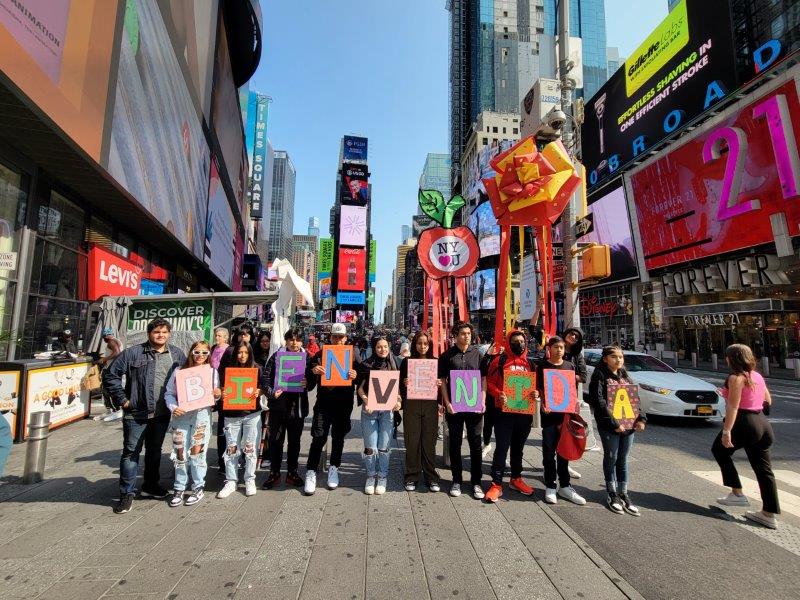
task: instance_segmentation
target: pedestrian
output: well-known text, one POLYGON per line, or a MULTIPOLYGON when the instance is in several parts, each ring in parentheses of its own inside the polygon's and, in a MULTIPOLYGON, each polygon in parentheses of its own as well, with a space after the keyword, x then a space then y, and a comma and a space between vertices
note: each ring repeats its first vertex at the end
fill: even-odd
POLYGON ((358 403, 361 407, 361 424, 364 447, 363 455, 366 471, 365 493, 381 495, 386 493, 390 451, 389 445, 392 437, 394 411, 399 411, 401 406, 399 382, 396 391, 397 400, 393 411, 383 410, 371 410, 366 406, 371 383, 370 371, 398 371, 397 363, 390 350, 389 341, 384 337, 377 337, 372 342, 372 355, 363 362, 357 381, 357 388, 358 403))
MULTIPOLYGON (((406 451, 405 468, 405 489, 410 492, 415 490, 421 471, 429 491, 440 492, 440 478, 435 466, 436 454, 436 447, 439 419, 445 410, 441 402, 441 393, 437 400, 407 399, 408 375, 409 364, 407 359, 400 365, 400 389, 403 402, 404 424, 404 442, 406 451)), ((421 331, 412 338, 410 359, 433 359, 433 348, 429 334, 421 331)))
MULTIPOLYGON (((585 505, 586 501, 571 485, 569 469, 569 462, 556 452, 561 433, 561 428, 564 418, 564 413, 551 413, 543 400, 541 404, 542 448, 545 487, 546 485, 544 501, 549 504, 556 504, 559 496, 578 505, 585 505), (559 487, 555 486, 558 477, 559 487)), ((546 355, 539 363, 537 375, 537 383, 540 396, 544 398, 544 370, 553 369, 575 371, 572 363, 564 360, 565 346, 563 339, 558 336, 553 336, 546 342, 546 355)))
MULTIPOLYGON (((305 419, 309 412, 308 393, 316 382, 312 379, 310 390, 307 379, 302 381, 303 390, 298 392, 278 390, 274 388, 277 352, 267 362, 265 373, 265 388, 268 401, 268 419, 270 466, 270 474, 263 485, 264 489, 270 489, 280 482, 280 474, 283 457, 284 443, 288 437, 286 485, 303 486, 303 480, 298 473, 298 468, 301 439, 305 419)), ((303 351, 302 334, 298 329, 290 329, 284 334, 285 350, 291 352, 299 352, 303 351)))
POLYGON ((624 355, 620 346, 610 345, 602 349, 600 362, 594 370, 589 387, 589 405, 592 407, 604 453, 603 468, 607 494, 606 504, 611 511, 621 515, 625 512, 638 517, 641 512, 632 502, 628 493, 629 474, 628 469, 628 457, 634 441, 634 431, 644 432, 647 419, 645 414, 640 412, 632 429, 625 429, 611 413, 608 407, 608 384, 614 385, 633 384, 624 368, 624 355))
POLYGON ((243 454, 245 461, 243 477, 245 485, 245 496, 253 496, 257 492, 255 477, 257 457, 257 450, 261 433, 261 414, 264 409, 260 400, 261 390, 265 388, 262 369, 254 360, 254 352, 250 343, 240 342, 234 348, 236 363, 222 367, 219 373, 220 382, 225 386, 225 373, 228 368, 241 368, 256 369, 258 386, 251 396, 256 400, 255 408, 240 410, 222 408, 228 391, 222 391, 218 405, 221 414, 224 418, 225 450, 224 456, 225 474, 225 483, 216 498, 225 499, 237 489, 239 460, 243 454))
POLYGON ((166 384, 173 371, 187 360, 182 350, 168 343, 171 331, 171 323, 164 318, 155 318, 147 324, 147 341, 124 350, 103 374, 103 383, 110 397, 114 409, 123 409, 123 448, 120 461, 120 499, 114 510, 115 514, 130 512, 135 494, 140 456, 143 446, 145 450, 144 480, 141 489, 141 497, 164 498, 168 492, 159 485, 162 447, 165 436, 169 427, 170 413, 165 401, 166 384), (122 380, 123 375, 126 380, 123 388, 122 380))
MULTIPOLYGON (((236 364, 235 350, 240 343, 250 344, 253 336, 253 330, 252 325, 248 322, 243 322, 234 335, 233 343, 226 348, 220 360, 217 368, 224 384, 224 378, 222 375, 223 368, 236 364)), ((217 439, 218 467, 221 472, 225 471, 225 460, 224 456, 226 446, 225 425, 224 415, 222 411, 217 411, 218 415, 216 435, 217 439)))
MULTIPOLYGON (((481 358, 478 349, 471 344, 474 331, 473 324, 466 322, 458 322, 454 328, 455 344, 442 354, 439 359, 438 374, 446 412, 445 417, 449 432, 449 451, 452 479, 450 495, 454 497, 460 496, 463 475, 461 450, 462 442, 462 433, 465 428, 470 451, 470 472, 473 497, 477 499, 483 499, 485 495, 482 486, 482 437, 483 411, 479 413, 454 413, 449 397, 450 373, 454 370, 481 370, 481 358)), ((483 376, 482 387, 482 400, 485 408, 486 382, 483 376)))
MULTIPOLYGON (((583 397, 581 385, 587 383, 587 368, 585 358, 583 352, 585 333, 579 328, 574 327, 566 329, 561 337, 564 340, 565 348, 564 360, 572 363, 576 374, 576 380, 578 392, 578 401, 582 403, 583 397)), ((571 479, 581 479, 581 474, 570 466, 568 466, 571 479)), ((591 419, 589 419, 587 430, 587 437, 591 437, 595 446, 594 435, 591 429, 591 419)))
POLYGON ((271 334, 266 331, 261 331, 257 336, 255 345, 254 346, 254 352, 255 354, 254 359, 257 364, 263 368, 265 368, 270 355, 270 350, 271 334))
MULTIPOLYGON (((486 410, 483 416, 482 437, 482 458, 486 458, 492 452, 493 446, 491 441, 492 437, 492 432, 495 425, 495 414, 497 410, 495 405, 495 401, 490 400, 487 388, 487 399, 486 410)), ((480 345, 477 346, 481 355, 481 369, 484 374, 488 373, 489 365, 499 356, 501 356, 495 348, 494 342, 485 346, 485 348, 480 345)), ((491 385, 487 378, 487 385, 491 385)))
POLYGON ((5 467, 13 445, 13 434, 9 422, 3 414, 0 414, 0 477, 3 477, 5 471, 5 467))
POLYGON ((229 331, 223 327, 217 327, 215 330, 215 343, 213 346, 210 361, 212 368, 219 369, 221 360, 225 352, 229 346, 229 331))
MULTIPOLYGON (((191 506, 201 501, 204 496, 205 479, 207 470, 206 454, 211 435, 211 406, 188 411, 178 405, 176 375, 180 369, 175 369, 170 377, 165 393, 166 404, 172 415, 170 422, 170 429, 172 436, 173 449, 171 457, 175 470, 175 479, 172 495, 167 502, 170 507, 176 507, 182 505, 191 506), (184 496, 189 479, 191 474, 191 494, 184 500, 184 496), (188 456, 186 451, 187 445, 189 449, 188 456)), ((190 348, 187 359, 182 368, 204 367, 211 370, 212 388, 217 398, 221 390, 217 372, 210 364, 211 348, 205 340, 194 342, 190 348)))
POLYGON ((774 432, 763 411, 771 406, 772 399, 762 375, 755 370, 756 359, 751 349, 743 344, 733 344, 726 348, 726 361, 731 371, 722 389, 726 400, 726 411, 721 432, 717 436, 712 446, 712 452, 722 472, 723 485, 732 488, 728 495, 717 500, 720 504, 730 506, 749 506, 749 501, 744 494, 739 476, 733 461, 733 455, 737 449, 744 449, 758 482, 763 508, 760 512, 746 512, 744 517, 771 529, 777 529, 776 515, 780 513, 777 489, 771 465, 770 449, 774 440, 774 432))
MULTIPOLYGON (((345 437, 351 428, 350 416, 353 408, 353 396, 357 371, 361 367, 358 354, 353 347, 353 366, 348 372, 349 385, 341 386, 326 386, 320 385, 326 368, 322 365, 323 353, 321 352, 310 362, 306 380, 311 381, 312 377, 316 378, 313 384, 317 386, 317 399, 314 406, 311 429, 312 440, 308 455, 304 491, 305 495, 313 495, 316 489, 316 472, 321 458, 321 454, 329 435, 331 436, 331 452, 329 457, 330 465, 328 471, 327 488, 333 490, 339 486, 339 472, 345 437)), ((347 341, 347 332, 344 323, 336 323, 331 326, 330 340, 332 345, 344 345, 347 341)))
POLYGON ((309 335, 309 341, 306 347, 306 351, 310 359, 315 357, 320 351, 320 347, 317 342, 315 335, 309 335))
MULTIPOLYGON (((113 328, 107 327, 102 330, 102 339, 106 343, 107 351, 105 355, 98 360, 98 365, 100 369, 100 378, 102 383, 102 375, 104 370, 110 367, 113 362, 121 353, 123 348, 121 343, 114 335, 113 328)), ((122 410, 114 410, 109 394, 101 384, 101 392, 106 410, 106 414, 95 418, 95 420, 101 420, 105 422, 113 421, 122 418, 123 414, 122 410)))
MULTIPOLYGON (((536 367, 534 360, 528 357, 526 339, 522 331, 512 330, 507 339, 508 346, 488 364, 487 383, 488 387, 487 402, 496 408, 494 425, 496 444, 491 466, 492 483, 486 494, 486 502, 496 502, 502 495, 502 483, 508 455, 510 449, 510 477, 509 487, 526 496, 532 496, 535 490, 522 478, 523 458, 523 451, 533 424, 533 415, 507 412, 503 412, 503 407, 506 400, 504 381, 506 372, 516 372, 535 373, 536 367)), ((538 399, 538 390, 533 396, 538 399)))
POLYGON ((77 355, 78 351, 72 336, 72 332, 69 328, 59 331, 56 342, 53 347, 56 352, 63 354, 77 355))

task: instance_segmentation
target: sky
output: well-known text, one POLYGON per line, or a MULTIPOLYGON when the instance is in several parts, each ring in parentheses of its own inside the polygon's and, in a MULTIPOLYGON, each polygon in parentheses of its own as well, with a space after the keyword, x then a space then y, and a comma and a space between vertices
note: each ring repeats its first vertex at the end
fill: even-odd
MULTIPOLYGON (((418 184, 427 153, 449 153, 448 86, 449 19, 444 0, 301 0, 261 0, 264 26, 264 47, 259 68, 250 83, 252 89, 272 96, 267 133, 275 149, 288 151, 296 170, 294 233, 306 234, 309 217, 318 216, 323 237, 327 236, 329 212, 335 198, 335 185, 340 139, 346 133, 369 137, 369 164, 372 188, 372 234, 378 245, 376 293, 376 316, 379 320, 389 291, 403 224, 409 224, 417 209, 418 184)), ((619 47, 622 55, 627 56, 667 14, 667 0, 634 3, 622 0, 606 0, 607 45, 619 47)))

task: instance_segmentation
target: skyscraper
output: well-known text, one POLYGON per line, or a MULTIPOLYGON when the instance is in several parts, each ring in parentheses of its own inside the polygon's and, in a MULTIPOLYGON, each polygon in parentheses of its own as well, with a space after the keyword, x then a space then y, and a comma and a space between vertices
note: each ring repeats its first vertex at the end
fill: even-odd
POLYGON ((419 185, 420 189, 434 189, 439 191, 445 199, 449 198, 451 193, 450 180, 450 155, 438 153, 428 153, 425 162, 420 178, 419 185))
POLYGON ((318 238, 320 237, 320 228, 319 230, 320 221, 318 217, 310 217, 308 225, 308 235, 318 238))
POLYGON ((274 154, 273 181, 271 207, 271 213, 268 261, 270 265, 276 258, 291 259, 292 253, 292 237, 294 213, 295 184, 296 174, 293 164, 287 152, 279 149, 274 154))

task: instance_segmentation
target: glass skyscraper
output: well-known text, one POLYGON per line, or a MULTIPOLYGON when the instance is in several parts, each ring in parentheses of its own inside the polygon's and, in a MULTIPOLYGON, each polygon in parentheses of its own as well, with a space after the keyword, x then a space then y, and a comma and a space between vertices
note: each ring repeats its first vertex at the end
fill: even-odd
POLYGON ((279 150, 274 152, 273 181, 271 207, 270 233, 268 251, 268 263, 271 264, 276 258, 291 259, 292 253, 296 170, 287 152, 279 150))
POLYGON ((433 153, 428 153, 419 182, 420 189, 435 189, 442 193, 443 196, 446 200, 450 198, 451 191, 450 184, 450 156, 447 154, 433 153))

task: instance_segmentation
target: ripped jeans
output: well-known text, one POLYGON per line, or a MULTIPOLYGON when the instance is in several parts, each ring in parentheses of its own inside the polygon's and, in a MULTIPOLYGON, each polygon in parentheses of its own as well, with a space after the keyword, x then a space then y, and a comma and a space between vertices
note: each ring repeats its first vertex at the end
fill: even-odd
POLYGON ((226 443, 226 450, 223 456, 225 464, 225 481, 238 481, 238 468, 240 455, 244 454, 245 459, 244 482, 255 481, 255 476, 258 450, 262 427, 260 411, 241 417, 225 416, 224 430, 226 443))
POLYGON ((362 407, 361 418, 361 423, 364 446, 364 459, 368 477, 388 477, 390 443, 393 427, 393 411, 374 411, 368 414, 362 407))
POLYGON ((211 415, 210 408, 204 408, 179 416, 172 416, 169 427, 169 431, 172 437, 173 448, 171 456, 175 469, 174 491, 184 491, 187 487, 190 472, 192 481, 192 490, 204 488, 207 466, 206 457, 208 445, 211 435, 211 415))

